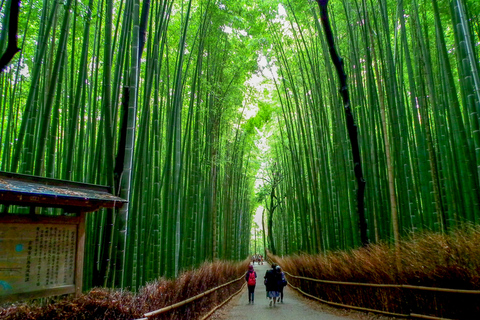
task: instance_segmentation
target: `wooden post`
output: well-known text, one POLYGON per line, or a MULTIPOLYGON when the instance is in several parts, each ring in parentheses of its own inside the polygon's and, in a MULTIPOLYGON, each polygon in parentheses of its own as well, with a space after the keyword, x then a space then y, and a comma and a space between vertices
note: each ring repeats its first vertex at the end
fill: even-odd
POLYGON ((84 251, 85 247, 85 212, 80 212, 80 219, 79 223, 77 227, 77 245, 76 254, 75 275, 75 296, 78 297, 82 294, 83 278, 84 251))

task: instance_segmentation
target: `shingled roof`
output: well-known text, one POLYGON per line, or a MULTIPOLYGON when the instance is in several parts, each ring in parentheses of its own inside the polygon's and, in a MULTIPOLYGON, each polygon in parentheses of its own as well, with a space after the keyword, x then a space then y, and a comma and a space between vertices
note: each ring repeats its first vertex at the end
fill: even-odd
POLYGON ((9 205, 17 205, 37 207, 48 207, 63 208, 78 211, 88 212, 97 210, 102 207, 107 208, 120 207, 127 202, 125 199, 112 195, 109 187, 48 178, 19 174, 4 172, 0 172, 0 204, 9 205))

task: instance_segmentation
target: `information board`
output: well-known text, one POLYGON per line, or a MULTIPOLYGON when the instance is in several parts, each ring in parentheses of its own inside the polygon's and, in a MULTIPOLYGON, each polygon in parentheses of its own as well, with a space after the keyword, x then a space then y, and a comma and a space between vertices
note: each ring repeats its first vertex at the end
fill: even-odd
POLYGON ((79 248, 79 233, 80 219, 62 219, 54 224, 50 221, 37 221, 31 222, 27 220, 21 221, 0 222, 0 301, 22 298, 28 298, 76 292, 76 282, 78 278, 76 271, 79 250, 83 250, 83 245, 79 248), (68 223, 61 223, 67 221, 68 223))

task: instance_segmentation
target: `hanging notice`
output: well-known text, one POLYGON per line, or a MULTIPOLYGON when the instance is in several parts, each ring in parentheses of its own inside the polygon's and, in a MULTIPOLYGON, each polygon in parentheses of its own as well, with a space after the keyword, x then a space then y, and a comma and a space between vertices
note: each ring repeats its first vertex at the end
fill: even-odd
POLYGON ((78 225, 74 224, 16 223, 0 223, 0 301, 5 296, 33 292, 44 292, 54 288, 60 288, 72 287, 71 291, 75 292, 75 269, 77 249, 77 230, 78 225))

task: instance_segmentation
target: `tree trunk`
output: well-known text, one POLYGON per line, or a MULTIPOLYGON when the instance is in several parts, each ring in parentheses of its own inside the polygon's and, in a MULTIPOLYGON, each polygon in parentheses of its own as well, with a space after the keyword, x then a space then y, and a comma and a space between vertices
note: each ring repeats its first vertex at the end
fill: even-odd
POLYGON ((343 60, 338 54, 335 47, 333 35, 329 21, 327 5, 328 5, 328 0, 317 0, 321 13, 321 19, 327 41, 329 48, 331 58, 336 68, 340 82, 340 92, 342 96, 346 121, 346 125, 351 143, 353 160, 354 162, 354 170, 357 181, 357 210, 359 218, 359 224, 361 241, 363 246, 368 245, 367 226, 365 215, 364 200, 365 186, 366 182, 363 177, 361 163, 360 150, 358 140, 357 127, 354 121, 353 115, 351 110, 349 94, 347 84, 347 76, 344 70, 343 60))

